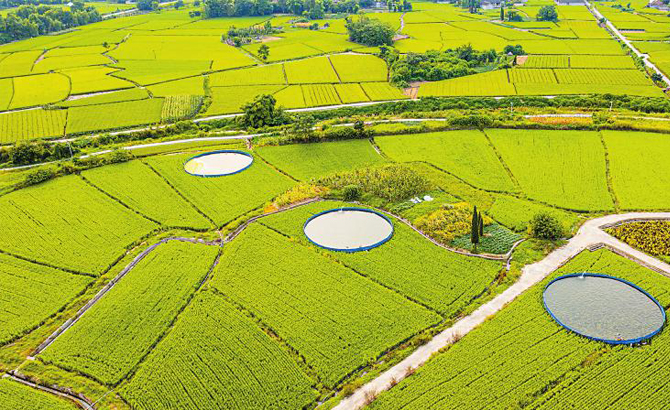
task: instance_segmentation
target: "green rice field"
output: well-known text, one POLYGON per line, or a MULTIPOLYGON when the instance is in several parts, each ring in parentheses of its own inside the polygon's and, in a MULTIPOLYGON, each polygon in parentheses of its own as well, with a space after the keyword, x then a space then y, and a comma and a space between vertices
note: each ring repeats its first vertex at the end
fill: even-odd
MULTIPOLYGON (((403 53, 443 50, 469 44, 478 50, 494 49, 499 51, 509 44, 520 44, 529 56, 515 67, 418 85, 418 92, 406 92, 389 83, 389 68, 386 62, 373 53, 377 51, 348 41, 343 19, 318 19, 321 30, 309 30, 293 25, 287 16, 207 19, 193 15, 194 6, 107 20, 82 27, 72 32, 34 38, 0 46, 0 114, 32 107, 47 108, 55 105, 63 110, 57 121, 51 118, 32 127, 30 122, 0 121, 0 143, 8 144, 20 141, 138 127, 184 119, 239 113, 244 105, 260 94, 272 94, 286 109, 294 109, 406 99, 410 96, 497 96, 586 94, 597 93, 654 97, 664 95, 635 64, 584 7, 560 8, 558 23, 532 22, 537 6, 519 7, 518 12, 532 21, 498 23, 493 12, 472 15, 451 5, 428 6, 422 2, 416 10, 402 17, 402 13, 372 13, 371 17, 389 24, 403 36, 394 43, 394 48, 403 53), (282 28, 282 32, 265 40, 235 47, 221 41, 220 34, 231 27, 249 27, 267 21, 282 28), (177 109, 172 102, 185 95, 202 96, 207 104, 191 104, 177 109), (262 43, 271 50, 267 62, 260 60, 257 53, 262 43), (100 117, 102 111, 115 114, 100 117)), ((616 20, 619 16, 631 16, 608 6, 602 6, 607 16, 611 15, 622 29, 656 31, 658 14, 643 14, 636 20, 616 20)), ((643 52, 648 52, 663 70, 666 50, 661 46, 633 37, 643 52)), ((105 3, 95 3, 101 12, 129 8, 105 3)))
MULTIPOLYGON (((221 2, 161 4, 157 10, 106 17, 99 22, 10 42, 2 23, 34 6, 0 10, 0 152, 0 410, 100 409, 105 410, 222 409, 341 410, 386 409, 662 409, 669 406, 670 338, 665 315, 670 304, 670 125, 665 89, 649 63, 664 71, 670 67, 670 17, 640 0, 567 6, 546 0, 528 1, 494 8, 422 1, 376 5, 363 2, 221 2), (385 22, 390 45, 372 46, 349 41, 350 18, 371 26, 385 22), (545 289, 561 287, 563 275, 572 275, 561 315, 545 302, 545 289), (617 40, 620 34, 649 57, 647 66, 617 40), (612 289, 589 288, 594 274, 607 276, 612 289), (556 22, 537 19, 540 9, 555 6, 556 22), (609 339, 587 332, 592 329, 615 332, 609 339), (239 17, 207 17, 215 12, 239 17)), ((135 4, 89 3, 103 14, 133 8, 135 4)))

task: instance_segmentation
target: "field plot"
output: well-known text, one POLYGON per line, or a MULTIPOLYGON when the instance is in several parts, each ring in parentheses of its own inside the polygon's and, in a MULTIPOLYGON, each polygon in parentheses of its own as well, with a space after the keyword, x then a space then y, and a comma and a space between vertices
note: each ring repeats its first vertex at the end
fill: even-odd
POLYGON ((271 164, 299 180, 307 180, 337 172, 348 171, 358 168, 384 163, 384 158, 376 152, 368 140, 351 140, 349 141, 316 143, 312 144, 300 144, 277 146, 270 146, 257 148, 260 155, 271 164))
POLYGON ((184 162, 193 155, 190 154, 148 158, 145 162, 153 167, 171 184, 200 210, 221 226, 243 214, 261 206, 267 201, 291 187, 293 183, 289 178, 272 169, 257 158, 251 167, 238 174, 215 178, 205 178, 193 176, 185 172, 183 166, 184 162))
POLYGON ((213 277, 212 285, 249 310, 304 356, 308 364, 316 370, 324 384, 331 387, 347 374, 418 331, 440 321, 440 317, 426 309, 371 281, 306 247, 298 246, 283 236, 259 224, 252 224, 235 240, 224 249, 224 255, 213 277), (256 258, 260 253, 265 257, 256 258))
POLYGON ((255 68, 232 70, 214 73, 209 76, 210 80, 210 86, 214 87, 223 86, 269 85, 282 85, 286 84, 286 79, 284 73, 283 64, 272 64, 255 68))
POLYGON ((81 94, 129 88, 135 86, 127 81, 111 76, 110 73, 116 73, 118 70, 107 67, 89 67, 87 68, 79 68, 66 70, 62 72, 71 79, 71 94, 81 94))
POLYGON ((612 209, 613 205, 607 186, 605 153, 598 134, 594 132, 582 131, 548 131, 491 129, 486 131, 495 146, 528 197, 569 209, 592 211, 612 209))
POLYGON ((560 41, 555 39, 550 40, 529 40, 523 41, 523 47, 526 52, 530 54, 551 54, 574 55, 625 55, 618 42, 612 39, 573 39, 560 41))
POLYGON ((566 232, 570 232, 572 227, 576 224, 579 219, 577 214, 559 209, 539 203, 504 195, 495 195, 493 203, 486 211, 486 213, 500 223, 518 232, 523 232, 527 230, 529 223, 534 216, 539 213, 547 213, 558 219, 564 228, 566 232))
POLYGON ((108 92, 80 98, 76 97, 57 104, 60 107, 74 107, 92 105, 108 104, 110 103, 148 99, 149 95, 145 89, 135 88, 127 89, 127 90, 108 92))
POLYGON ((7 79, 0 79, 0 111, 8 109, 10 103, 13 96, 13 79, 9 78, 7 79))
POLYGON ((8 144, 35 138, 55 137, 64 135, 65 123, 67 114, 66 110, 52 110, 35 109, 31 110, 5 113, 0 114, 0 144, 8 144))
MULTIPOLYGON (((275 40, 268 41, 264 43, 270 47, 270 55, 268 60, 272 62, 277 61, 294 59, 360 48, 362 46, 349 42, 346 35, 331 33, 322 31, 304 30, 298 30, 279 34, 275 40)), ((244 46, 245 49, 256 55, 262 43, 254 43, 244 46)))
POLYGON ((112 61, 107 57, 100 54, 84 54, 80 55, 62 56, 45 58, 34 64, 32 71, 36 73, 45 73, 54 70, 60 70, 69 68, 90 66, 110 64, 112 61))
POLYGON ((205 92, 204 85, 205 81, 205 77, 201 76, 196 76, 188 78, 161 83, 149 86, 146 88, 155 96, 172 96, 181 95, 204 96, 205 92))
POLYGON ((368 98, 360 84, 352 83, 347 84, 335 84, 334 86, 337 93, 341 100, 344 104, 369 101, 369 98, 368 98))
POLYGON ((46 74, 40 75, 19 77, 13 78, 13 86, 14 92, 9 108, 12 109, 43 105, 63 100, 70 94, 70 82, 66 76, 59 74, 46 74))
POLYGON ((549 69, 529 69, 525 70, 509 70, 509 76, 510 82, 515 84, 524 83, 534 83, 538 84, 557 83, 556 77, 553 70, 549 69))
POLYGON ((637 70, 601 69, 555 69, 556 76, 560 84, 601 84, 624 85, 651 85, 651 81, 643 73, 637 70))
MULTIPOLYGON (((446 317, 451 317, 466 306, 489 286, 502 267, 500 262, 462 256, 445 250, 435 245, 403 223, 394 220, 394 235, 391 241, 379 247, 366 252, 351 253, 329 252, 329 256, 360 273, 438 312, 446 317)), ((329 201, 307 205, 286 213, 279 214, 263 219, 261 223, 305 243, 302 227, 305 220, 320 211, 351 205, 349 204, 329 201)))
MULTIPOLYGON (((40 51, 35 51, 15 52, 8 55, 1 60, 0 61, 0 77, 10 77, 30 74, 34 63, 42 53, 41 49, 40 51)), ((4 50, 1 47, 0 50, 4 50)))
POLYGON ((329 83, 339 83, 340 81, 327 56, 288 62, 284 64, 287 79, 289 84, 329 83))
POLYGON ((329 84, 310 84, 301 86, 304 99, 306 106, 312 107, 330 105, 337 105, 341 103, 341 101, 333 85, 329 84))
MULTIPOLYGON (((243 105, 254 100, 256 96, 266 94, 273 94, 286 87, 282 85, 268 85, 264 86, 250 86, 228 87, 211 87, 212 98, 212 102, 204 115, 226 114, 242 112, 243 105)), ((276 97, 279 103, 281 102, 279 97, 276 97)), ((300 92, 300 86, 296 87, 300 92)), ((299 97, 302 99, 302 92, 299 97)))
POLYGON ((131 161, 126 163, 87 170, 82 173, 85 179, 131 208, 167 226, 201 229, 212 227, 210 223, 188 203, 175 192, 163 179, 144 164, 139 161, 131 161))
POLYGON ((71 274, 63 271, 31 263, 9 256, 0 254, 0 291, 3 297, 0 301, 0 322, 2 326, 0 330, 0 345, 3 345, 39 324, 49 316, 54 314, 88 285, 93 279, 87 276, 71 274))
POLYGON ((306 107, 305 100, 303 93, 302 87, 297 85, 285 87, 275 93, 274 96, 276 99, 278 105, 288 109, 295 108, 302 108, 306 107))
POLYGON ((368 83, 361 83, 362 88, 371 101, 381 101, 392 100, 405 99, 409 98, 400 89, 393 86, 388 83, 379 83, 372 82, 368 83))
POLYGON ((107 197, 94 188, 89 186, 76 176, 67 176, 36 186, 16 191, 0 197, 0 250, 18 255, 25 258, 83 272, 100 273, 119 257, 127 246, 151 232, 157 225, 143 218, 107 197))
POLYGON ((384 136, 375 138, 376 142, 384 153, 394 160, 401 162, 424 161, 455 175, 473 185, 486 189, 498 191, 514 191, 515 187, 484 135, 481 131, 474 131, 464 130, 412 135, 384 136))
MULTIPOLYGON (((561 55, 530 55, 524 64, 519 66, 521 68, 568 68, 570 63, 569 56, 561 55)), ((589 57, 589 59, 593 59, 593 57, 589 57)))
POLYGON ((570 57, 570 68, 597 68, 604 69, 602 68, 619 69, 628 69, 637 70, 633 59, 629 56, 595 56, 576 55, 570 57))
POLYGON ((51 394, 32 388, 11 380, 2 378, 0 381, 0 401, 5 409, 38 409, 61 410, 73 410, 80 409, 73 402, 63 399, 51 394))
POLYGON ((452 79, 426 83, 422 84, 419 90, 418 97, 427 96, 497 96, 516 95, 514 85, 509 82, 508 76, 506 70, 498 70, 489 72, 452 79))
POLYGON ((99 105, 86 106, 70 108, 68 111, 68 117, 66 130, 68 134, 75 134, 87 132, 92 132, 136 126, 157 123, 161 121, 161 117, 163 102, 163 98, 153 98, 144 100, 123 102, 99 105))
POLYGON ((196 95, 168 95, 164 100, 161 113, 161 121, 166 122, 174 122, 195 117, 203 103, 203 97, 196 95))
POLYGON ((613 188, 622 208, 627 210, 638 209, 670 209, 670 193, 667 188, 670 183, 670 141, 666 135, 649 133, 616 131, 602 131, 605 143, 609 154, 610 168, 613 188))
POLYGON ((371 55, 342 54, 330 55, 330 60, 342 82, 382 82, 387 81, 387 64, 381 59, 371 55))
POLYGON ((160 410, 169 407, 188 409, 203 408, 275 408, 292 409, 302 408, 315 399, 316 393, 311 387, 312 382, 304 375, 292 357, 279 346, 276 341, 259 329, 255 323, 222 297, 212 292, 203 292, 196 297, 176 323, 175 328, 156 348, 121 392, 122 396, 135 408, 160 410))
POLYGON ((515 87, 519 95, 577 95, 600 94, 629 95, 652 97, 663 97, 664 93, 660 88, 653 85, 625 85, 603 84, 573 84, 559 83, 557 84, 516 84, 515 87))
POLYGON ((133 35, 116 49, 108 54, 119 61, 148 59, 174 61, 214 61, 212 69, 217 70, 254 65, 254 61, 242 52, 222 42, 219 36, 185 36, 133 35))
POLYGON ((127 79, 143 85, 153 84, 201 74, 210 70, 211 61, 163 60, 159 61, 143 59, 133 60, 126 59, 113 66, 122 70, 114 72, 114 76, 127 79))
POLYGON ((87 374, 106 384, 114 384, 121 380, 153 346, 188 302, 210 269, 218 252, 219 247, 175 241, 171 241, 160 245, 148 255, 120 281, 98 302, 40 355, 44 360, 87 374))
MULTIPOLYGON (((542 284, 538 284, 520 297, 489 321, 466 336, 447 351, 432 360, 415 374, 376 400, 370 408, 377 409, 412 409, 474 407, 481 408, 512 408, 520 406, 536 408, 656 408, 664 406, 668 394, 663 387, 667 383, 668 351, 668 332, 660 333, 650 345, 634 348, 620 348, 604 349, 602 343, 594 342, 564 330, 551 319, 541 304, 542 284), (621 394, 610 394, 613 387, 620 388, 621 394)), ((665 306, 668 302, 668 284, 662 276, 603 249, 593 253, 585 252, 562 268, 559 273, 594 271, 612 275, 628 280, 646 289, 665 306)))

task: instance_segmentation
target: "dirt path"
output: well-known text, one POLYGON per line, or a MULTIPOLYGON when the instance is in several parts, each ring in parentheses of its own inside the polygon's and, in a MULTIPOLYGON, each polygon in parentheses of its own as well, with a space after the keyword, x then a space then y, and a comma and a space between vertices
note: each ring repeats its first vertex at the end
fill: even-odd
POLYGON ((352 395, 340 402, 334 409, 341 410, 353 410, 362 408, 368 399, 389 388, 406 377, 409 369, 416 369, 428 361, 431 356, 455 340, 465 335, 501 309, 522 293, 545 278, 584 250, 588 249, 592 250, 605 247, 616 253, 628 258, 670 278, 670 265, 652 257, 625 244, 603 231, 604 228, 631 221, 663 219, 670 220, 670 211, 659 213, 631 213, 607 216, 587 221, 567 244, 551 253, 541 261, 523 267, 522 274, 518 281, 496 297, 436 336, 428 343, 420 347, 405 359, 359 389, 352 395))

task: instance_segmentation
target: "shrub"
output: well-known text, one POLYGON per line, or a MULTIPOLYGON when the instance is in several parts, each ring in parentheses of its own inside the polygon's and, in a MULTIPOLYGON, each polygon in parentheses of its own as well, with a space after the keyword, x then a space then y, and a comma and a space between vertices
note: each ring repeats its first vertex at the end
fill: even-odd
POLYGON ((28 173, 25 177, 22 185, 27 187, 28 186, 36 185, 54 178, 56 177, 56 173, 51 169, 38 169, 28 173))
POLYGON ((450 125, 458 127, 464 127, 483 128, 492 126, 494 122, 492 118, 486 115, 478 114, 474 114, 454 118, 450 120, 450 125))
POLYGON ((350 41, 372 47, 387 45, 389 46, 393 44, 393 37, 396 31, 388 24, 375 19, 371 19, 362 15, 357 21, 353 20, 348 20, 346 26, 349 36, 350 41))
POLYGON ((346 201, 355 201, 361 198, 361 191, 359 186, 357 185, 348 185, 343 188, 343 199, 346 201))
POLYGON ((385 166, 358 169, 350 172, 338 173, 321 179, 317 183, 337 189, 344 189, 344 187, 351 185, 356 185, 360 187, 362 193, 366 193, 389 201, 397 201, 404 200, 423 193, 429 191, 432 187, 431 183, 424 177, 420 175, 407 166, 396 164, 383 165, 385 166))
POLYGON ((558 21, 558 14, 556 8, 552 5, 545 5, 540 8, 538 13, 536 17, 538 21, 550 21, 554 22, 558 21))
POLYGON ((547 213, 539 213, 534 216, 530 223, 529 229, 532 236, 539 239, 550 240, 559 240, 563 235, 563 229, 557 218, 547 213))

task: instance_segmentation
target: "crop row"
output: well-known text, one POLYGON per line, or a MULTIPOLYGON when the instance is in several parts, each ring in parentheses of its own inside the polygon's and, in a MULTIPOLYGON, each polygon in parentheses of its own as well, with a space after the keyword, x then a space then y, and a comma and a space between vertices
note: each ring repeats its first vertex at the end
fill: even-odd
POLYGON ((55 269, 31 263, 5 255, 0 254, 0 291, 3 296, 0 300, 0 345, 4 344, 19 336, 56 312, 93 280, 91 277, 71 274, 55 269))
POLYGON ((77 176, 68 176, 58 178, 47 183, 13 192, 0 197, 0 249, 30 259, 77 271, 92 273, 100 273, 119 257, 128 246, 157 228, 158 226, 109 198, 84 182, 77 176))
POLYGON ((128 383, 122 388, 121 395, 136 409, 162 409, 169 408, 192 409, 217 408, 271 408, 294 409, 302 408, 315 399, 316 393, 311 387, 311 382, 302 372, 293 358, 251 320, 221 296, 210 291, 198 294, 180 317, 175 327, 148 357, 128 383))
POLYGON ((171 241, 161 245, 149 254, 106 294, 69 329, 40 355, 43 359, 69 369, 77 370, 107 384, 115 384, 123 378, 152 347, 185 305, 206 275, 218 252, 218 247, 171 241))

